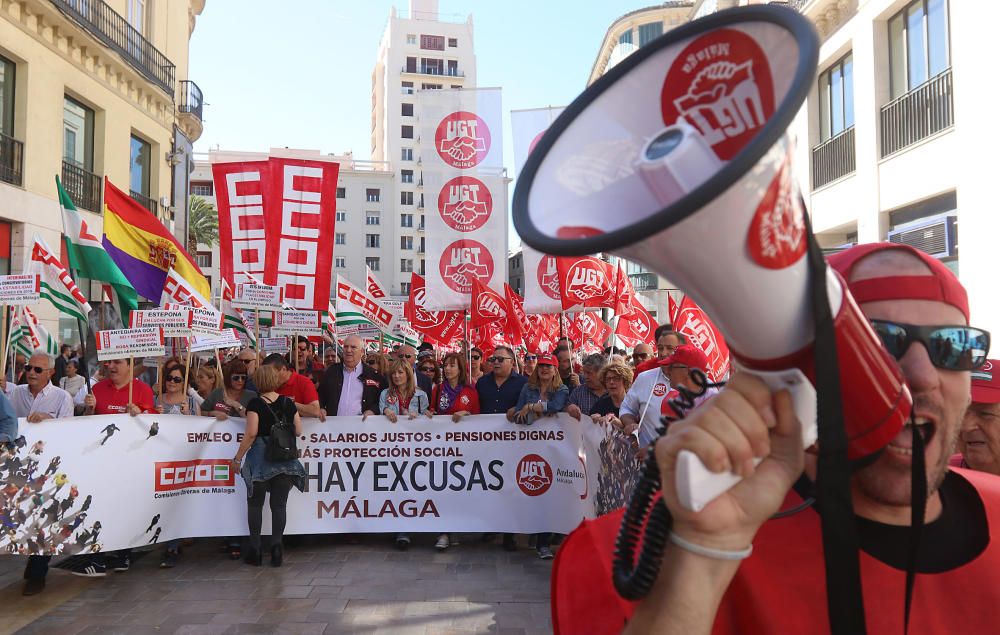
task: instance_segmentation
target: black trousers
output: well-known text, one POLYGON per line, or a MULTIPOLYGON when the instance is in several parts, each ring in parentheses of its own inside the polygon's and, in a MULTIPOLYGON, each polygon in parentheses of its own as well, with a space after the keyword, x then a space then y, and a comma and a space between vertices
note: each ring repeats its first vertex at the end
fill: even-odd
POLYGON ((253 483, 253 490, 248 501, 248 522, 251 546, 255 549, 260 549, 264 499, 266 494, 270 492, 270 508, 272 516, 272 525, 271 542, 273 546, 281 543, 287 518, 286 507, 288 495, 294 484, 292 476, 280 474, 267 481, 258 481, 253 483))

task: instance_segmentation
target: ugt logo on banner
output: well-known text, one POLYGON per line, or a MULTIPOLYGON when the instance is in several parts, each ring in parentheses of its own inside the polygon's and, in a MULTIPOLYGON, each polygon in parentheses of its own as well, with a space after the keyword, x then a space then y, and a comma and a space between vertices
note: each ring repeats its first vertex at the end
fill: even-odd
POLYGON ((521 459, 517 467, 517 483, 523 493, 529 496, 538 496, 543 494, 550 488, 553 478, 552 469, 546 460, 538 454, 528 454, 521 459))
POLYGON ((438 209, 444 222, 453 229, 460 232, 471 232, 481 228, 488 220, 493 208, 493 199, 488 187, 479 179, 469 176, 459 176, 448 181, 441 190, 438 197, 438 209))
POLYGON ((488 127, 484 120, 474 113, 463 111, 458 111, 448 115, 438 124, 435 134, 435 147, 442 160, 449 165, 458 169, 469 169, 475 167, 484 160, 489 152, 491 144, 491 135, 488 127))
POLYGON ((536 273, 539 286, 545 294, 545 295, 554 300, 560 300, 560 294, 559 279, 556 258, 550 255, 543 255, 539 262, 536 273))
POLYGON ((450 289, 462 294, 471 294, 473 279, 478 279, 486 285, 493 278, 494 264, 492 257, 488 249, 478 241, 466 239, 459 239, 446 247, 441 257, 439 267, 442 278, 450 289))

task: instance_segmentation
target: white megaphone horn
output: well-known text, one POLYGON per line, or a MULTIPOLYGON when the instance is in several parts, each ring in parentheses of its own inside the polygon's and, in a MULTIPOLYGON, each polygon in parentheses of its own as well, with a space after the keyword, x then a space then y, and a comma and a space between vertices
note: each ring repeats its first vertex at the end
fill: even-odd
MULTIPOLYGON (((677 28, 626 58, 584 92, 555 121, 530 156, 518 180, 513 200, 513 223, 525 243, 544 253, 566 256, 610 252, 645 265, 672 281, 710 315, 725 337, 740 369, 760 376, 775 389, 790 388, 803 427, 805 448, 817 440, 813 346, 817 330, 810 294, 813 277, 825 281, 836 340, 848 456, 855 460, 879 452, 899 431, 909 416, 912 401, 896 363, 885 351, 838 275, 830 270, 812 273, 807 255, 810 236, 792 165, 792 141, 787 129, 809 92, 815 73, 819 44, 812 25, 797 12, 776 6, 758 5, 721 12, 677 28)), ((682 505, 696 511, 740 480, 735 474, 710 473, 692 453, 682 451, 678 464, 678 495, 682 505)))

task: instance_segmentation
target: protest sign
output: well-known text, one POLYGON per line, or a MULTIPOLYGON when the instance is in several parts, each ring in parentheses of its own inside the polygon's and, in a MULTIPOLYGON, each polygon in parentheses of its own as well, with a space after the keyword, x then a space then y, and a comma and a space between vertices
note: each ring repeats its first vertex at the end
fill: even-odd
POLYGON ((275 311, 270 336, 288 335, 321 336, 323 332, 320 312, 316 311, 283 310, 285 311, 275 311))
POLYGON ((40 301, 41 282, 39 274, 0 275, 0 305, 26 305, 35 304, 40 301))
POLYGON ((240 347, 243 345, 235 329, 230 328, 221 330, 217 335, 196 335, 189 338, 189 344, 191 352, 198 352, 225 348, 240 347))
POLYGON ((236 298, 232 300, 232 306, 236 308, 254 309, 274 311, 280 311, 283 307, 283 293, 281 287, 269 285, 252 283, 238 284, 236 298))
POLYGON ((183 337, 191 334, 192 314, 188 307, 176 307, 178 308, 162 309, 134 310, 130 312, 130 328, 134 329, 144 327, 156 326, 162 328, 164 337, 183 337))
POLYGON ((96 339, 98 361, 142 357, 161 357, 165 355, 164 337, 162 329, 156 325, 147 327, 98 331, 96 339))

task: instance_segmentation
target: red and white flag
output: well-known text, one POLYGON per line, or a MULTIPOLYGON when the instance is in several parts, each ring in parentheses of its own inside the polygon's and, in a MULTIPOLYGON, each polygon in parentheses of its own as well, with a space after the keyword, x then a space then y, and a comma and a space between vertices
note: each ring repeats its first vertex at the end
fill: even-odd
POLYGON ((374 273, 370 267, 371 266, 366 265, 366 288, 370 297, 377 299, 386 298, 388 295, 386 288, 374 273))
POLYGON ((636 293, 630 278, 626 273, 619 262, 616 272, 616 294, 614 312, 619 318, 630 317, 633 313, 634 309, 633 307, 636 293))
POLYGON ((505 326, 508 312, 505 298, 495 291, 477 280, 473 280, 470 319, 470 329, 477 329, 495 322, 501 322, 501 328, 505 326))
POLYGON ((622 317, 618 319, 615 330, 615 334, 627 348, 631 348, 641 343, 655 345, 654 336, 657 324, 652 315, 642 306, 637 297, 633 296, 632 306, 633 312, 629 317, 622 317))
POLYGON ((506 331, 508 338, 513 345, 525 346, 525 335, 530 328, 524 308, 524 301, 506 282, 504 286, 505 297, 508 309, 506 331))
POLYGON ((414 329, 424 335, 426 339, 442 344, 448 344, 455 338, 461 336, 464 319, 464 311, 430 311, 425 308, 425 282, 423 277, 414 273, 411 277, 410 295, 404 311, 405 317, 414 329))
POLYGON ((723 380, 729 372, 730 362, 730 356, 728 347, 722 335, 708 317, 693 300, 686 295, 678 306, 670 296, 669 303, 669 308, 671 316, 671 323, 675 331, 686 336, 687 340, 702 351, 707 357, 709 361, 708 375, 710 380, 714 382, 723 380))
POLYGON ((604 307, 614 310, 616 305, 616 268, 596 257, 587 256, 579 258, 557 257, 556 262, 559 278, 561 302, 563 310, 569 310, 574 307, 580 306, 588 308, 595 307, 604 307))
POLYGON ((612 332, 611 327, 593 312, 581 312, 576 314, 574 321, 574 326, 578 329, 582 336, 582 342, 589 342, 598 345, 602 350, 612 332))

